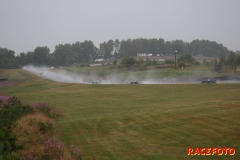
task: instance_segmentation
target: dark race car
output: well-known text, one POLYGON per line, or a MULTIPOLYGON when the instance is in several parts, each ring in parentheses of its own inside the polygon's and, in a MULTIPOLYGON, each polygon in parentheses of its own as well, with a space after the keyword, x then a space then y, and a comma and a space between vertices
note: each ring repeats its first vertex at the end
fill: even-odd
POLYGON ((141 84, 141 82, 139 81, 133 81, 129 84, 141 84))
POLYGON ((202 80, 202 84, 211 83, 216 83, 216 79, 204 79, 206 80, 202 80))
POLYGON ((0 78, 0 81, 7 81, 9 79, 7 78, 0 78))
POLYGON ((92 84, 101 84, 101 81, 93 81, 92 84))

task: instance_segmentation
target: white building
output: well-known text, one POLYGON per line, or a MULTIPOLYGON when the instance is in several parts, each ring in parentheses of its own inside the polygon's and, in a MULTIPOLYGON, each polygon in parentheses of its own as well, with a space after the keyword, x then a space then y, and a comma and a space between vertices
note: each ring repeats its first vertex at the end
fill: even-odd
POLYGON ((140 56, 146 56, 146 53, 137 53, 138 58, 140 56))
POLYGON ((95 62, 99 62, 104 61, 104 59, 96 59, 95 62))
POLYGON ((147 56, 152 56, 152 53, 148 53, 147 56))
POLYGON ((141 56, 145 57, 146 56, 152 56, 152 53, 137 53, 137 57, 141 56))

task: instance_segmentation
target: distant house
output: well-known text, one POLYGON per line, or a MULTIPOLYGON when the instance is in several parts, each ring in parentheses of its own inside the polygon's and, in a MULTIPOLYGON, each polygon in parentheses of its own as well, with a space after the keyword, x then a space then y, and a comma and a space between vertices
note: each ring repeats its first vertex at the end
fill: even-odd
POLYGON ((95 62, 99 62, 104 61, 104 59, 96 59, 95 62))
POLYGON ((147 56, 152 56, 152 53, 148 53, 147 56))
POLYGON ((157 61, 161 62, 165 62, 165 59, 160 59, 157 61))
POLYGON ((144 56, 142 57, 148 56, 152 56, 152 53, 137 53, 137 57, 144 56))
POLYGON ((90 64, 91 67, 96 66, 102 66, 102 64, 90 64))
POLYGON ((138 58, 140 56, 146 56, 146 53, 137 53, 138 58))

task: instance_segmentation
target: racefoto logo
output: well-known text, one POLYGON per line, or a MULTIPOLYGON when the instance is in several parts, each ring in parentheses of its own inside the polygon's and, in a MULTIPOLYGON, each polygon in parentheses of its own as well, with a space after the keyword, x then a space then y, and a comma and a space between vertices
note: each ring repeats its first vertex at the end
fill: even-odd
POLYGON ((224 155, 228 155, 232 156, 235 155, 236 152, 234 148, 218 148, 212 147, 214 148, 187 148, 187 155, 193 155, 191 156, 198 155, 217 155, 221 156, 224 155))

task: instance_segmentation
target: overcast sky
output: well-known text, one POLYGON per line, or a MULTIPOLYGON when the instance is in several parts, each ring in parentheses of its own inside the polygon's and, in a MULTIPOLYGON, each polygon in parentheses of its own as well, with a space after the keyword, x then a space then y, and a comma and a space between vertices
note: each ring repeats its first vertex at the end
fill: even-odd
POLYGON ((166 41, 170 41, 178 39, 182 40, 186 42, 190 42, 195 39, 215 41, 222 44, 232 51, 240 50, 240 0, 0 0, 0 47, 14 50, 17 55, 21 52, 33 51, 38 46, 48 46, 53 53, 56 44, 74 43, 77 41, 91 40, 98 48, 100 43, 105 41, 119 39, 119 40, 141 38, 161 38, 166 41))

